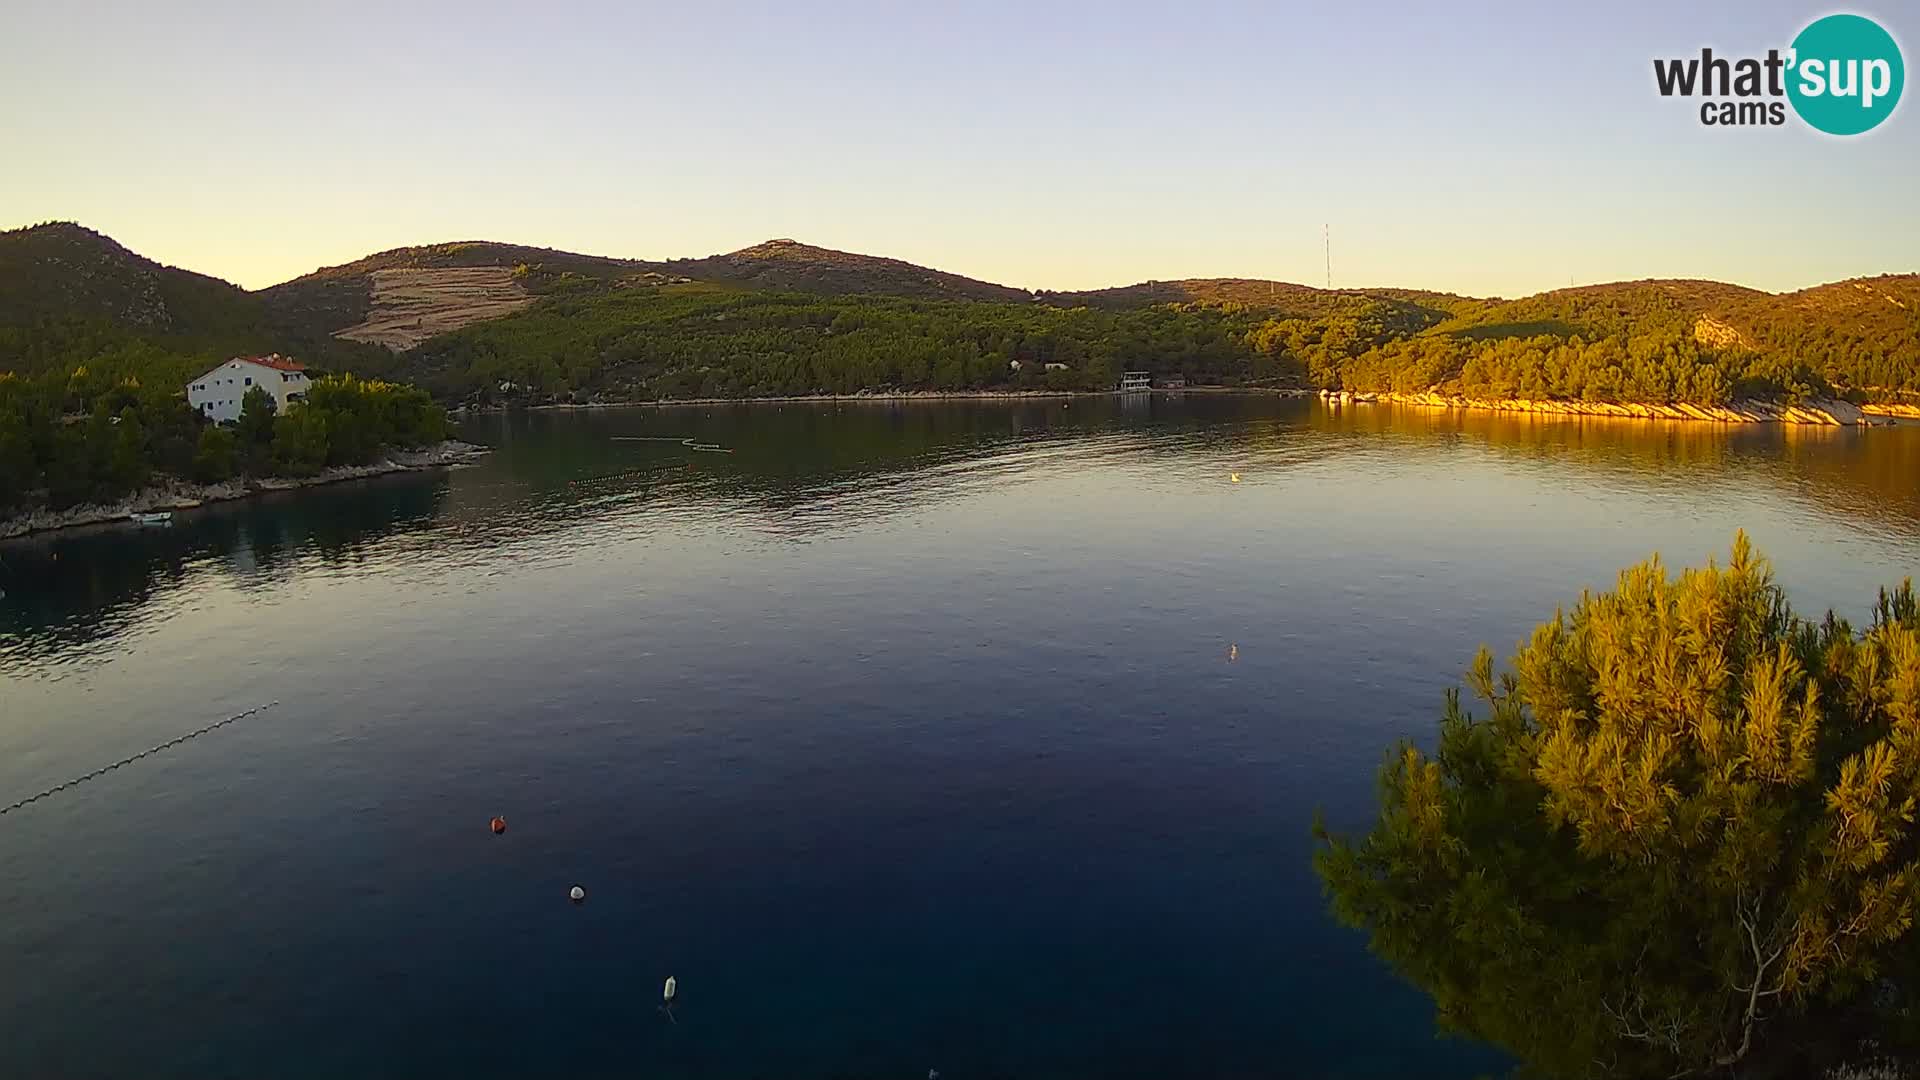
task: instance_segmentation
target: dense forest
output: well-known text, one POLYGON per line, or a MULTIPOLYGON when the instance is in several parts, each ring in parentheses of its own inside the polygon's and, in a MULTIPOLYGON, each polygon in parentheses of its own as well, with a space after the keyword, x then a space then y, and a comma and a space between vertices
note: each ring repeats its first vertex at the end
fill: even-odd
POLYGON ((1124 311, 1068 310, 1042 305, 872 297, 827 297, 792 291, 749 291, 709 284, 624 288, 583 281, 548 297, 523 314, 472 326, 429 340, 407 357, 402 371, 442 396, 491 399, 499 395, 551 397, 590 393, 624 400, 849 393, 865 389, 1111 389, 1124 368, 1147 367, 1215 383, 1241 383, 1263 371, 1243 341, 1257 319, 1245 310, 1164 306, 1124 311))
MULTIPOLYGON (((399 371, 445 397, 481 401, 596 397, 615 400, 848 393, 866 389, 936 390, 1111 389, 1123 369, 1141 369, 1201 384, 1455 393, 1466 397, 1717 404, 1736 398, 1800 399, 1830 396, 1881 399, 1920 392, 1920 321, 1883 300, 1893 318, 1807 306, 1788 316, 1773 312, 1772 295, 1718 287, 1731 325, 1702 314, 1698 302, 1710 283, 1645 283, 1564 291, 1513 302, 1315 292, 1308 314, 1293 314, 1236 301, 1186 301, 1127 308, 926 300, 742 290, 720 285, 632 286, 583 278, 563 284, 526 312, 434 337, 403 357, 399 371)), ((1915 281, 1906 277, 1889 283, 1912 296, 1915 281)))

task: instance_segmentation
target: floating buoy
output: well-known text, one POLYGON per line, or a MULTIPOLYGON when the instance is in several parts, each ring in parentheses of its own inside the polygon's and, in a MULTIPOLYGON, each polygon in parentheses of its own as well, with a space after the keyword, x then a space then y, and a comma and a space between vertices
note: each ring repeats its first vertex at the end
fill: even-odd
POLYGON ((677 980, 670 975, 665 981, 663 989, 663 1000, 666 1005, 671 1006, 675 1000, 677 995, 677 980))
POLYGON ((507 824, 506 819, 502 816, 494 816, 490 822, 490 828, 492 833, 496 835, 503 834, 507 828, 507 824))
POLYGON ((1236 662, 1238 658, 1238 650, 1237 643, 1230 644, 1230 646, 1227 658, 1228 662, 1236 662))
POLYGON ((583 903, 586 895, 585 890, 580 886, 576 885, 571 888, 569 893, 569 897, 572 902, 576 904, 583 903))

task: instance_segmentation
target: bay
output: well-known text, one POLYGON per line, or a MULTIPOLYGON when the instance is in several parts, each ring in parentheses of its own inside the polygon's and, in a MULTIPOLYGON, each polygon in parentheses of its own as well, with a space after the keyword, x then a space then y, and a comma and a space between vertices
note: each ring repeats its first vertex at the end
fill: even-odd
POLYGON ((1443 694, 1482 642, 1503 655, 1539 621, 1655 550, 1676 568, 1724 554, 1736 528, 1748 529, 1802 609, 1862 617, 1878 588, 1920 570, 1920 427, 1856 430, 1578 421, 1196 394, 996 402, 771 404, 479 415, 461 433, 497 449, 480 467, 355 483, 191 511, 169 529, 73 531, 0 546, 0 805, 256 704, 276 707, 0 818, 0 1076, 688 1076, 1471 1076, 1505 1066, 1491 1049, 1436 1034, 1429 1005, 1328 917, 1309 863, 1316 808, 1339 830, 1366 827, 1378 764, 1397 739, 1430 742, 1443 694), (656 1008, 668 974, 681 988, 672 1019, 656 1008))

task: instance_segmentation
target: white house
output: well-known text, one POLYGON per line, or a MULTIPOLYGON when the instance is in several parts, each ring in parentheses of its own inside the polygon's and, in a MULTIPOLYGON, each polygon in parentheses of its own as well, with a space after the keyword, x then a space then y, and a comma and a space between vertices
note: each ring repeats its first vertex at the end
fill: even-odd
POLYGON ((248 391, 257 386, 272 396, 279 412, 284 413, 291 403, 303 400, 311 384, 304 365, 276 354, 266 356, 233 358, 197 377, 186 388, 188 404, 194 409, 215 422, 223 423, 236 421, 241 413, 244 399, 248 391))

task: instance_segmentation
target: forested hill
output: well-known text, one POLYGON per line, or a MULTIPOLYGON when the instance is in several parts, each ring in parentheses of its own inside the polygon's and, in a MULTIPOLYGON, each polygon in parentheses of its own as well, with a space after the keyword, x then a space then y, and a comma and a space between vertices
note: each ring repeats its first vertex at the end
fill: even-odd
POLYGON ((1779 295, 1709 281, 1655 280, 1575 287, 1508 301, 1398 288, 1330 289, 1244 278, 1187 279, 1084 292, 1029 292, 901 262, 778 240, 707 258, 643 261, 479 241, 394 249, 252 293, 209 277, 157 265, 78 225, 54 224, 0 234, 0 372, 56 373, 87 365, 94 378, 136 376, 171 384, 223 353, 280 351, 325 369, 417 381, 448 401, 619 400, 897 390, 1108 389, 1123 370, 1145 370, 1202 384, 1316 387, 1648 403, 1830 395, 1903 400, 1920 393, 1920 278, 1910 274, 1856 279, 1779 295))
POLYGON ((160 264, 133 253, 106 236, 72 223, 54 223, 0 233, 0 326, 22 326, 50 320, 93 320, 151 334, 193 336, 260 329, 265 325, 264 308, 259 299, 223 280, 160 264))
POLYGON ((674 261, 667 264, 674 272, 696 280, 741 285, 756 288, 787 289, 823 295, 882 295, 934 300, 1025 302, 1032 297, 1027 291, 934 270, 899 260, 826 249, 788 239, 776 239, 726 254, 700 259, 674 261))
POLYGON ((1235 278, 1211 278, 1157 281, 1093 290, 1062 292, 1043 292, 1038 295, 1044 302, 1063 307, 1087 306, 1109 309, 1123 309, 1162 304, 1232 304, 1285 311, 1297 315, 1327 314, 1356 300, 1397 300, 1448 313, 1471 299, 1452 294, 1398 288, 1326 289, 1265 279, 1235 278))
POLYGON ((917 300, 753 290, 696 282, 639 290, 582 285, 523 311, 428 340, 403 356, 403 371, 445 397, 600 400, 847 393, 870 389, 1110 389, 1124 369, 1183 376, 1194 384, 1287 386, 1634 403, 1724 404, 1737 398, 1903 400, 1920 390, 1920 297, 1910 276, 1861 279, 1780 296, 1706 281, 1647 281, 1561 290, 1519 300, 1479 300, 1410 291, 1333 291, 1276 287, 1263 305, 1223 298, 1065 306, 1057 293, 1022 303, 917 300))
POLYGON ((242 353, 282 352, 296 354, 317 367, 353 367, 366 372, 395 366, 387 353, 333 338, 334 326, 280 320, 263 297, 220 279, 161 264, 132 252, 106 236, 73 223, 56 222, 0 233, 0 371, 32 376, 49 372, 69 374, 75 366, 90 365, 97 375, 132 376, 178 383, 223 358, 242 353))

